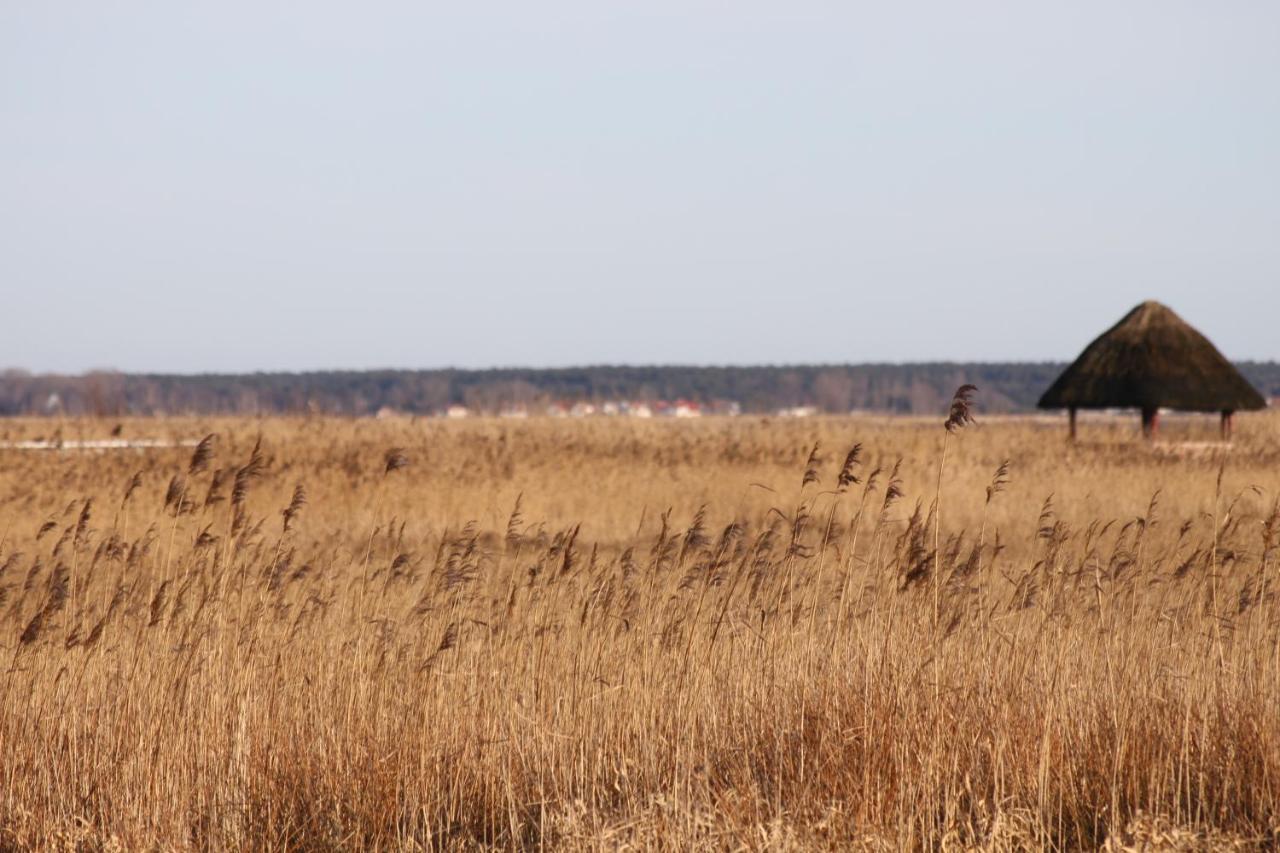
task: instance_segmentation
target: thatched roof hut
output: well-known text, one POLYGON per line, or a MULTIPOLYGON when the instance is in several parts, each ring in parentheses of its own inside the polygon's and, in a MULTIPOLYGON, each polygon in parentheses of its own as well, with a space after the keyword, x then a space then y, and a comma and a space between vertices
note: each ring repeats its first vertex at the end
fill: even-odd
POLYGON ((1075 410, 1085 408, 1138 408, 1143 412, 1144 433, 1154 434, 1160 408, 1222 413, 1223 433, 1228 435, 1234 411, 1265 408, 1265 400, 1211 342, 1162 303, 1149 300, 1137 306, 1111 328, 1093 341, 1040 398, 1039 408, 1067 408, 1071 415, 1071 432, 1075 432, 1075 410))

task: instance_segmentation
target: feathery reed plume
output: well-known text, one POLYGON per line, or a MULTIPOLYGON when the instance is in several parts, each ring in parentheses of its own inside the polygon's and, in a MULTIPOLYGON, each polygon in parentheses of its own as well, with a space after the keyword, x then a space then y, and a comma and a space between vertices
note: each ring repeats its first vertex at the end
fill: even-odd
POLYGON ((432 667, 440 655, 452 649, 456 646, 458 635, 458 622, 451 622, 446 628, 440 642, 432 654, 427 657, 419 669, 420 672, 424 672, 432 667))
POLYGON ((1036 537, 1042 539, 1046 539, 1052 536, 1054 528, 1056 515, 1053 502, 1054 494, 1050 493, 1044 500, 1037 520, 1036 537))
MULTIPOLYGON (((1004 491, 1010 481, 1009 474, 1011 461, 1005 458, 999 465, 990 483, 986 488, 986 496, 983 508, 979 536, 965 569, 966 574, 972 573, 977 574, 981 569, 982 554, 985 547, 985 540, 988 523, 988 513, 995 496, 1004 491)), ((979 590, 979 605, 981 610, 983 604, 982 599, 983 591, 980 585, 979 590)))
POLYGON ((282 512, 283 519, 282 532, 287 535, 291 531, 298 516, 307 502, 306 492, 303 484, 299 483, 295 487, 290 503, 282 512))
POLYGON ((86 498, 75 528, 74 545, 78 548, 84 545, 88 531, 88 527, 91 515, 92 498, 86 498))
POLYGON ((134 493, 140 488, 143 482, 142 472, 139 471, 134 473, 124 492, 121 503, 122 507, 129 502, 134 493))
POLYGON ((65 607, 69 594, 69 572, 65 566, 59 565, 50 581, 49 592, 45 602, 37 613, 32 618, 20 636, 19 641, 21 646, 30 645, 39 639, 50 617, 56 614, 65 607))
POLYGON ((232 533, 234 534, 242 530, 247 520, 246 509, 246 502, 251 483, 262 476, 265 470, 265 461, 261 449, 261 437, 259 437, 252 450, 248 462, 236 471, 232 488, 231 501, 233 512, 232 533))
POLYGON ((681 553, 684 554, 705 546, 709 541, 706 531, 706 523, 708 507, 704 504, 697 510, 683 539, 681 553))
POLYGON ((102 636, 109 617, 108 615, 104 615, 95 623, 90 632, 83 642, 84 649, 90 649, 94 648, 102 636))
POLYGON ((42 606, 34 615, 25 627, 19 638, 19 642, 20 646, 27 646, 37 641, 41 636, 47 617, 46 610, 42 606))
POLYGON ((856 443, 848 453, 843 464, 837 480, 837 492, 842 493, 846 491, 850 485, 859 484, 861 481, 856 472, 857 467, 859 466, 862 447, 861 443, 856 443))
POLYGON ((818 483, 819 479, 818 468, 821 463, 820 450, 820 442, 815 442, 808 456, 801 486, 802 489, 810 483, 818 483))
MULTIPOLYGON (((811 555, 811 550, 802 541, 810 521, 811 516, 808 504, 801 502, 796 508, 794 514, 789 519, 791 531, 790 541, 787 551, 788 556, 797 555, 806 557, 811 555)), ((786 518, 784 514, 775 509, 781 517, 786 518)))
POLYGON ((882 504, 882 518, 887 517, 888 513, 897 500, 903 497, 902 481, 899 474, 903 461, 900 457, 891 469, 882 504))
POLYGON ((562 540, 562 559, 560 571, 561 575, 569 574, 577 564, 577 554, 575 546, 580 529, 580 525, 577 525, 566 531, 562 540))
POLYGON ((1010 460, 1006 459, 1001 462, 996 471, 991 482, 986 489, 986 502, 988 506, 996 495, 1004 491, 1010 481, 1009 476, 1010 460))
POLYGON ((262 475, 265 469, 265 460, 261 451, 261 439, 259 438, 252 451, 248 462, 236 471, 234 479, 231 498, 233 505, 242 505, 246 500, 251 483, 262 475))
POLYGON ((944 425, 948 432, 953 432, 971 423, 975 422, 971 412, 972 399, 973 395, 978 389, 973 384, 963 384, 957 390, 952 399, 949 413, 944 425))
POLYGON ((392 472, 406 467, 410 464, 410 460, 404 452, 402 448, 393 448, 386 453, 385 457, 384 476, 392 472))
POLYGON ((187 472, 190 477, 207 470, 208 466, 214 455, 214 447, 216 439, 216 434, 210 433, 203 438, 197 445, 192 455, 187 472))
POLYGON ((523 522, 522 507, 522 498, 523 494, 521 491, 517 496, 506 526, 506 540, 508 548, 518 544, 521 539, 520 529, 523 522))
POLYGON ((74 532, 74 525, 70 525, 64 529, 62 534, 55 544, 51 552, 53 557, 59 556, 66 543, 70 540, 74 532))
POLYGON ((219 468, 213 472, 205 497, 202 503, 204 509, 208 509, 217 503, 225 500, 226 496, 222 494, 222 490, 231 474, 231 469, 219 468))
POLYGON ((148 627, 154 627, 158 625, 163 618, 164 612, 168 599, 168 592, 172 582, 166 579, 157 590, 152 599, 149 606, 149 612, 148 627))
POLYGON ((186 483, 184 478, 179 474, 175 474, 171 479, 166 491, 164 499, 164 509, 173 511, 176 516, 180 511, 186 491, 186 483))
POLYGON ((196 550, 207 548, 216 545, 219 538, 211 533, 212 524, 205 526, 196 539, 193 546, 196 550))

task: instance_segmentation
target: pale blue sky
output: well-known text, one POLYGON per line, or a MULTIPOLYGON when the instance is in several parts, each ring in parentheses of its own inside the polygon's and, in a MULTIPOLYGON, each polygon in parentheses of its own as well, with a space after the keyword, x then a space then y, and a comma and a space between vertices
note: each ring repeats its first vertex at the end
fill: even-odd
POLYGON ((1280 4, 1179 2, 963 3, 737 2, 212 3, 8 2, 0 11, 0 365, 63 371, 100 367, 165 371, 639 363, 729 363, 1072 358, 1096 334, 1146 297, 1166 301, 1236 358, 1280 358, 1280 4))

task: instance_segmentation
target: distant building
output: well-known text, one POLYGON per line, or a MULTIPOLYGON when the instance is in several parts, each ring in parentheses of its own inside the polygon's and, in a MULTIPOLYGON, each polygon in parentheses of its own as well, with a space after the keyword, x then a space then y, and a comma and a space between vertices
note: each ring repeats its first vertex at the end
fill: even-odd
POLYGON ((736 417, 741 414, 741 406, 739 402, 731 400, 716 400, 703 406, 703 413, 707 415, 724 416, 736 417))

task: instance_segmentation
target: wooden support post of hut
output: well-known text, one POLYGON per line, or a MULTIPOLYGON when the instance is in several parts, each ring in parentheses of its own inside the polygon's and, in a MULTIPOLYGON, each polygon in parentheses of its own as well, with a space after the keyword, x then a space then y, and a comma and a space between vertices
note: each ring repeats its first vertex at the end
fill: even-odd
POLYGON ((1154 439, 1158 433, 1159 421, 1159 409, 1154 407, 1143 407, 1141 411, 1142 427, 1143 436, 1148 439, 1154 439))
POLYGON ((1265 400, 1211 342, 1163 304, 1148 300, 1130 311, 1121 321, 1092 342, 1043 395, 1038 404, 1040 408, 1069 410, 1069 438, 1076 438, 1076 411, 1083 408, 1101 409, 1124 408, 1140 410, 1143 434, 1148 440, 1157 437, 1160 409, 1221 413, 1222 439, 1230 439, 1235 411, 1265 408, 1265 400))

